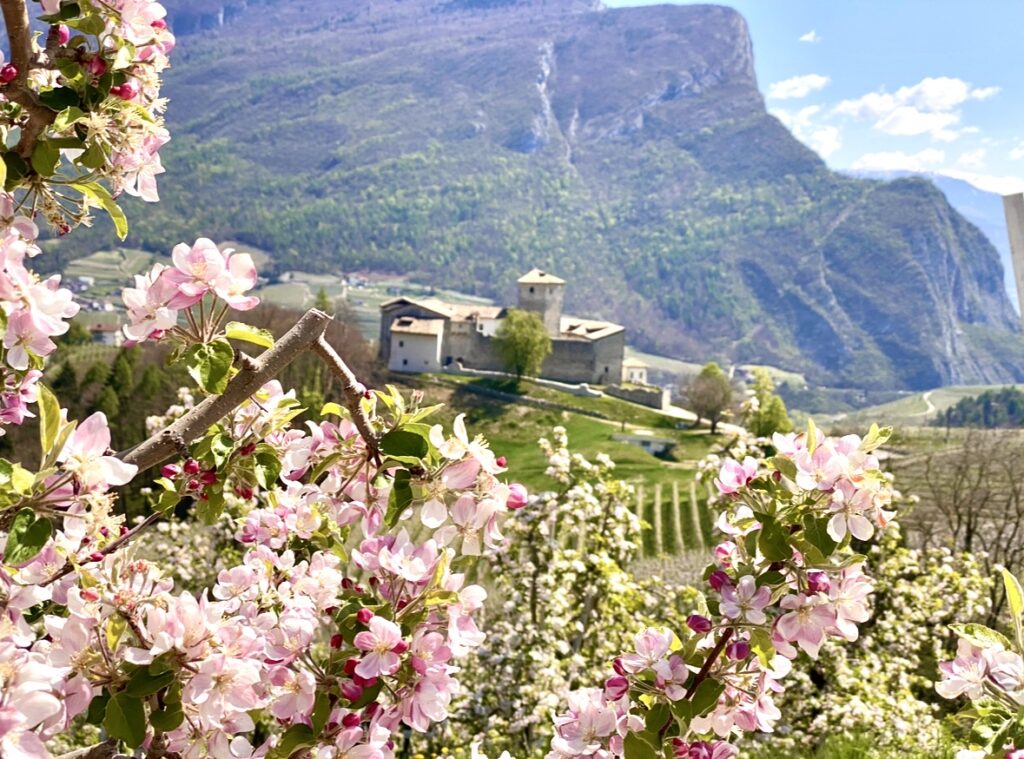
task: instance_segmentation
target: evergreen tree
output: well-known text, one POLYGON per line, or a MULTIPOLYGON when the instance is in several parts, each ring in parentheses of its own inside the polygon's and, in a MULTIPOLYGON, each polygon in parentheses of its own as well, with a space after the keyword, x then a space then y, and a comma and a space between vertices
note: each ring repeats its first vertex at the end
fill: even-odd
POLYGON ((70 361, 66 361, 62 365, 54 377, 52 384, 52 388, 58 398, 71 400, 77 397, 78 393, 78 384, 76 372, 70 361))
POLYGON ((106 385, 100 394, 93 405, 93 412, 103 412, 106 416, 112 428, 114 427, 120 413, 120 403, 118 396, 113 387, 106 385))
POLYGON ((333 300, 328 295, 325 289, 322 287, 318 290, 314 304, 315 308, 326 313, 333 315, 335 314, 335 308, 333 300))
POLYGON ((92 343, 92 337, 88 329, 77 321, 73 320, 69 322, 69 330, 64 334, 55 338, 54 342, 59 346, 86 345, 92 343))
POLYGON ((81 386, 83 388, 93 385, 98 385, 106 383, 107 378, 110 373, 110 366, 101 362, 96 362, 90 366, 83 379, 81 386))
POLYGON ((505 364, 506 370, 516 375, 517 384, 524 376, 537 376, 546 358, 552 351, 551 339, 540 317, 535 313, 511 308, 501 323, 494 338, 496 351, 505 364))
POLYGON ((121 400, 128 398, 132 393, 135 386, 134 373, 131 360, 125 351, 121 351, 118 355, 114 363, 108 382, 109 386, 114 389, 121 400))
POLYGON ((163 374, 157 365, 151 364, 144 369, 141 377, 135 389, 134 394, 142 402, 149 402, 159 397, 163 392, 166 385, 163 374))

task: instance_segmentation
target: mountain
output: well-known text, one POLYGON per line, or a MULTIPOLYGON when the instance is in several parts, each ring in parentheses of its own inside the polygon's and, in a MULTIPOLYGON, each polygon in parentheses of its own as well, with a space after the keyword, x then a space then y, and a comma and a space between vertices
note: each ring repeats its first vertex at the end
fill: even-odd
POLYGON ((1017 289, 1012 267, 1011 253, 1001 194, 980 189, 966 180, 929 172, 916 173, 905 171, 858 171, 850 172, 856 176, 887 180, 903 177, 918 176, 929 180, 939 188, 953 207, 979 229, 998 251, 1004 275, 1004 286, 1011 304, 1019 311, 1017 289))
MULTIPOLYGON (((948 383, 1001 382, 1024 377, 1024 339, 1004 290, 998 253, 930 182, 912 178, 883 183, 837 175, 767 112, 754 75, 752 44, 744 18, 728 7, 654 6, 612 10, 579 0, 239 0, 226 2, 168 0, 171 24, 181 38, 167 82, 173 140, 166 150, 159 207, 129 209, 134 225, 128 244, 161 251, 198 234, 241 241, 272 252, 276 270, 412 272, 418 280, 504 299, 511 296, 515 277, 537 266, 569 279, 566 308, 581 315, 620 320, 636 348, 692 360, 714 358, 791 367, 819 384, 869 388, 926 388, 948 383)), ((60 255, 72 256, 109 243, 104 229, 69 237, 60 255)))

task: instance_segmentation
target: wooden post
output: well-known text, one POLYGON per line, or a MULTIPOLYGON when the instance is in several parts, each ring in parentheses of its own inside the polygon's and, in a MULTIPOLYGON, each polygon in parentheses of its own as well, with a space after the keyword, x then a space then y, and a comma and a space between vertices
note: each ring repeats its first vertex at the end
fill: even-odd
MULTIPOLYGON (((643 484, 636 486, 636 507, 635 511, 636 515, 642 524, 646 521, 644 511, 644 495, 643 484)), ((646 527, 642 526, 641 531, 639 553, 641 558, 646 557, 646 527)))
POLYGON ((694 480, 690 486, 690 498, 691 516, 695 531, 695 536, 698 548, 706 546, 700 516, 696 490, 696 484, 694 480))
POLYGON ((680 505, 679 486, 678 481, 673 481, 672 486, 672 516, 674 536, 676 545, 675 548, 677 554, 683 553, 686 549, 686 542, 684 538, 682 526, 682 518, 680 505))
POLYGON ((655 485, 654 500, 654 510, 652 522, 654 533, 654 544, 655 554, 660 557, 664 554, 663 527, 662 498, 662 487, 660 482, 655 485))

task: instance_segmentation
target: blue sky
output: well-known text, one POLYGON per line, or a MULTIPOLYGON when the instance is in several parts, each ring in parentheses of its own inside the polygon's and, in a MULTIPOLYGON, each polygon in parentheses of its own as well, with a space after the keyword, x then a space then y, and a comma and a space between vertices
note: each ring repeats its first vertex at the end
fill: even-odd
MULTIPOLYGON (((729 3, 746 17, 752 34, 759 86, 770 109, 803 141, 815 149, 835 169, 906 169, 941 173, 962 178, 992 192, 1024 191, 1024 1, 1020 0, 772 0, 739 0, 729 3)), ((645 5, 637 0, 604 0, 608 6, 645 5)))

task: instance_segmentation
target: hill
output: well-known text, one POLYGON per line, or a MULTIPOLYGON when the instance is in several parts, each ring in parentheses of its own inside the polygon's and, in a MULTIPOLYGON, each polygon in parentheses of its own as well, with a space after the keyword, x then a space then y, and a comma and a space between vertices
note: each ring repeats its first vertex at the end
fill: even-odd
MULTIPOLYGON (((836 175, 767 112, 754 75, 752 43, 742 16, 725 7, 657 6, 610 10, 575 0, 411 0, 367 4, 347 0, 170 2, 171 25, 182 38, 167 85, 173 141, 168 147, 159 208, 133 209, 132 247, 161 251, 198 234, 240 241, 271 252, 276 270, 389 272, 506 302, 516 275, 538 265, 570 280, 566 306, 573 313, 625 322, 636 348, 701 362, 709 357, 792 368, 817 384, 867 388, 926 388, 944 384, 1006 382, 1024 376, 1024 341, 1003 287, 998 253, 934 186, 923 180, 869 181, 836 175)), ((106 246, 101 228, 60 245, 64 259, 106 246)))

